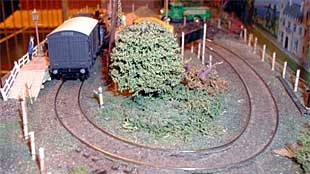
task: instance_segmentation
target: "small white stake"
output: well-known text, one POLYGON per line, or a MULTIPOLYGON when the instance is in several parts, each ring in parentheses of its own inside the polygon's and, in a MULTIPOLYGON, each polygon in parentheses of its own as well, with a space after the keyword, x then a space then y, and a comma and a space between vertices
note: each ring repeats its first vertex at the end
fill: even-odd
POLYGON ((199 42, 198 47, 197 59, 200 59, 201 49, 201 42, 199 42))
POLYGON ((240 40, 242 40, 243 32, 244 28, 242 24, 241 26, 240 35, 240 40))
POLYGON ((35 145, 35 140, 34 133, 32 130, 30 133, 29 131, 30 142, 31 152, 32 160, 36 160, 35 145))
POLYGON ((282 75, 282 78, 285 79, 286 71, 287 65, 287 61, 285 61, 284 64, 282 75))
POLYGON ((296 77, 294 87, 294 92, 297 92, 298 88, 298 84, 300 75, 300 70, 298 69, 296 73, 296 77))
POLYGON ((207 25, 205 22, 204 24, 203 39, 202 54, 202 61, 203 59, 202 63, 204 64, 205 56, 205 51, 206 37, 207 25))
POLYGON ((31 87, 27 81, 26 86, 27 90, 29 99, 30 99, 30 103, 33 104, 32 96, 31 87))
POLYGON ((43 174, 45 171, 45 162, 44 157, 45 159, 44 152, 44 148, 39 148, 39 158, 40 170, 41 174, 43 174))
POLYGON ((186 16, 184 16, 183 19, 183 26, 186 26, 186 16))
POLYGON ((194 44, 191 44, 191 53, 195 52, 194 51, 194 44))
POLYGON ((213 66, 212 65, 212 55, 209 55, 209 67, 213 66))
POLYGON ((276 54, 277 53, 273 52, 272 61, 272 69, 270 70, 274 71, 275 69, 275 64, 276 54))
POLYGON ((26 104, 26 100, 22 100, 21 102, 22 116, 23 131, 24 135, 24 139, 27 140, 29 138, 28 135, 28 126, 27 113, 26 104))
POLYGON ((221 28, 221 19, 218 19, 218 28, 221 28))
POLYGON ((255 36, 254 45, 253 53, 256 54, 257 44, 258 38, 256 37, 255 36))
POLYGON ((263 48, 262 57, 261 61, 264 62, 265 58, 266 50, 266 45, 264 43, 263 48))
POLYGON ((183 31, 182 33, 182 38, 181 49, 182 61, 184 58, 184 49, 185 35, 183 31))
POLYGON ((103 91, 102 87, 99 87, 98 90, 99 103, 99 107, 102 108, 104 107, 103 98, 103 91))
POLYGON ((252 39, 253 35, 251 33, 249 36, 248 46, 251 46, 252 39))

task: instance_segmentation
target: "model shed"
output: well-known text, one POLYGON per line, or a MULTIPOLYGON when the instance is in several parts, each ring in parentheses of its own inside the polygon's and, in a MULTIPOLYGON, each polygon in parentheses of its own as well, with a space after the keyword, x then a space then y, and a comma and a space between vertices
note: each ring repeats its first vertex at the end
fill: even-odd
POLYGON ((82 75, 87 77, 90 69, 93 64, 94 64, 97 52, 100 47, 99 43, 99 39, 98 32, 99 34, 98 21, 92 18, 86 17, 76 17, 68 20, 54 30, 47 36, 48 50, 50 62, 50 71, 51 75, 57 78, 61 77, 65 74, 73 74, 73 76, 78 77, 82 75))

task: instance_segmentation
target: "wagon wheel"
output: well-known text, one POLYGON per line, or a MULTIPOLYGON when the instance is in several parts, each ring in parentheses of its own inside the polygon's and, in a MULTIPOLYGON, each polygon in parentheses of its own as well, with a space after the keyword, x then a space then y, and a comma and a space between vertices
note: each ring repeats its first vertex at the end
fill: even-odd
POLYGON ((169 23, 171 22, 171 18, 168 16, 169 17, 163 16, 162 19, 164 22, 169 23))
POLYGON ((194 22, 199 23, 201 20, 202 19, 198 16, 195 16, 193 19, 194 22))

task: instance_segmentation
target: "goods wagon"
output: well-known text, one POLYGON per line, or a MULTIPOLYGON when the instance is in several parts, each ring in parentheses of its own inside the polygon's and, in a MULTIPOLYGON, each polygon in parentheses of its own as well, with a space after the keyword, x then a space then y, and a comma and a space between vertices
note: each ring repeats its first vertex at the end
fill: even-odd
POLYGON ((50 63, 49 69, 52 79, 79 79, 83 81, 89 77, 89 72, 92 66, 95 62, 97 53, 100 51, 100 34, 99 29, 98 20, 88 17, 74 17, 66 21, 50 33, 47 36, 48 51, 50 63))

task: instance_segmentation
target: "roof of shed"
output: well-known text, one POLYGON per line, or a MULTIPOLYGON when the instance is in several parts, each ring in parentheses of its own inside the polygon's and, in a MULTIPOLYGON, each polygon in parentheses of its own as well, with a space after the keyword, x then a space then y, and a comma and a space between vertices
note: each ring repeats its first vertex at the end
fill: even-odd
POLYGON ((79 32, 86 35, 89 35, 97 24, 98 22, 97 20, 89 17, 75 17, 67 20, 62 24, 52 31, 49 35, 53 34, 57 32, 66 31, 74 31, 79 32))
POLYGON ((303 11, 300 10, 301 6, 298 4, 295 3, 290 6, 289 4, 285 7, 284 12, 284 14, 294 18, 299 18, 303 16, 303 11))

